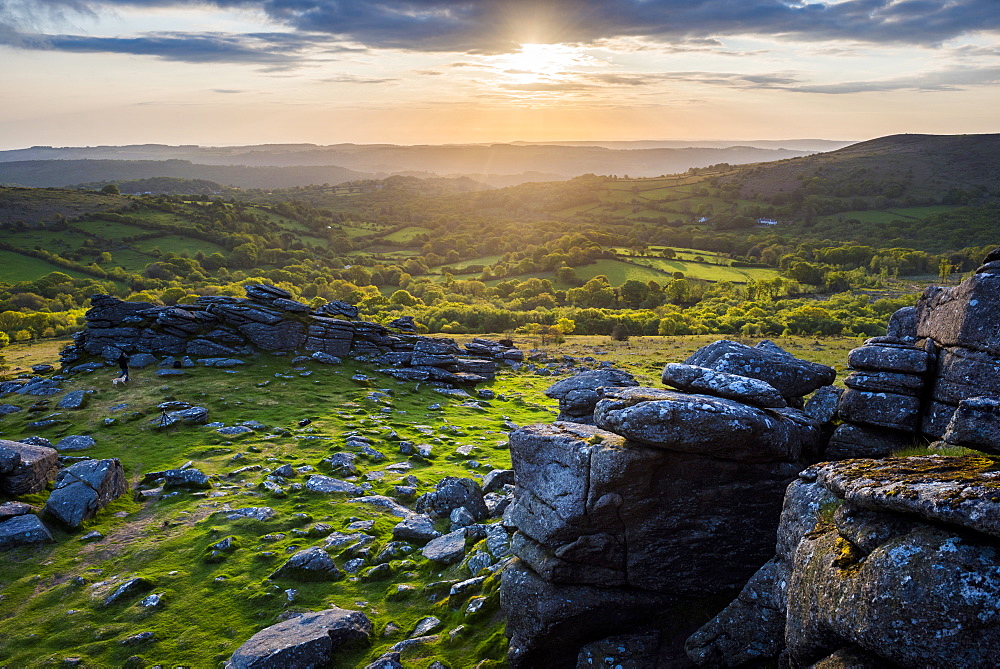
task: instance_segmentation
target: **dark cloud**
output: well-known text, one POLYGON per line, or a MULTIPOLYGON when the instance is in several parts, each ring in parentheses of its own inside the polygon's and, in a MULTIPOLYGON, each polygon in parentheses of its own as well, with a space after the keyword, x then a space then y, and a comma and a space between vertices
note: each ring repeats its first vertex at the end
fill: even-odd
MULTIPOLYGON (((212 5, 224 8, 237 7, 261 11, 273 21, 306 33, 320 33, 340 39, 351 39, 370 47, 478 53, 508 52, 525 42, 563 42, 590 43, 596 40, 626 36, 651 38, 666 43, 687 42, 687 48, 716 46, 716 37, 731 35, 753 35, 813 40, 846 40, 866 42, 932 45, 967 32, 1000 30, 1000 14, 996 0, 843 0, 835 3, 822 0, 108 0, 34 0, 28 4, 56 11, 105 11, 113 6, 164 7, 184 5, 212 5)), ((0 19, 17 5, 24 5, 27 0, 0 0, 0 19)))
POLYGON ((242 63, 260 65, 273 69, 283 69, 300 65, 303 58, 296 53, 304 47, 300 38, 281 33, 235 35, 223 33, 159 33, 134 37, 103 37, 72 35, 43 35, 22 33, 0 24, 0 44, 29 49, 62 51, 80 53, 114 53, 156 57, 166 60, 193 63, 242 63))

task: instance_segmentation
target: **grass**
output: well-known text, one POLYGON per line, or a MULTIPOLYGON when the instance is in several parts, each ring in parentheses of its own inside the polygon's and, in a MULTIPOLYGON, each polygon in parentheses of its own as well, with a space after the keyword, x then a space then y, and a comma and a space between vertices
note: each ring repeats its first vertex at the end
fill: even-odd
MULTIPOLYGON (((266 471, 231 477, 228 473, 242 466, 310 465, 322 470, 321 459, 344 448, 343 435, 351 430, 369 436, 389 458, 385 463, 359 462, 361 470, 383 476, 371 480, 373 494, 390 494, 401 475, 386 471, 385 464, 410 461, 398 452, 396 438, 434 444, 431 460, 411 462, 422 494, 444 475, 468 476, 488 468, 471 469, 454 451, 461 444, 475 445, 471 458, 496 467, 509 468, 504 415, 520 423, 552 420, 554 413, 541 393, 552 379, 507 375, 491 385, 508 398, 483 411, 423 388, 380 376, 371 388, 349 381, 357 366, 315 368, 308 377, 290 369, 288 359, 263 355, 233 374, 213 368, 191 368, 184 377, 156 377, 151 369, 135 370, 127 390, 110 386, 111 369, 75 379, 65 389, 94 389, 87 409, 62 415, 68 422, 41 432, 27 427, 27 411, 7 416, 0 422, 1 438, 18 439, 34 432, 55 440, 66 434, 91 434, 99 443, 86 455, 120 458, 133 485, 144 472, 179 466, 187 461, 218 479, 211 494, 184 492, 152 502, 123 497, 79 531, 55 529, 56 544, 8 552, 0 587, 7 597, 0 601, 0 653, 11 666, 33 665, 78 656, 91 665, 118 666, 135 653, 153 663, 216 667, 257 630, 274 623, 286 610, 317 610, 333 605, 365 611, 377 626, 372 644, 349 653, 344 666, 364 666, 401 638, 425 615, 436 615, 452 630, 466 624, 465 633, 424 650, 428 658, 439 658, 452 667, 473 665, 483 647, 498 643, 502 625, 496 615, 496 578, 484 586, 491 603, 478 616, 466 618, 463 609, 429 601, 425 583, 469 579, 470 573, 459 565, 441 569, 418 557, 391 563, 392 575, 384 580, 342 579, 334 583, 305 583, 267 577, 297 548, 323 544, 319 538, 296 536, 296 531, 322 522, 341 531, 350 520, 374 519, 377 550, 390 540, 394 519, 376 509, 343 503, 344 499, 293 490, 285 497, 273 497, 257 486, 266 471), (209 407, 211 419, 231 425, 251 418, 284 431, 278 435, 269 430, 233 443, 208 428, 190 426, 157 431, 149 423, 159 415, 154 406, 171 397, 209 407), (151 610, 138 606, 138 596, 114 607, 101 607, 98 600, 122 580, 136 574, 152 580, 151 592, 163 593, 164 608, 151 610), (225 505, 274 507, 279 514, 272 522, 229 521, 215 512, 225 505), (236 536, 241 548, 219 563, 206 560, 207 547, 226 536, 236 536), (122 646, 121 641, 141 631, 154 631, 157 641, 141 647, 122 646), (91 529, 106 537, 92 544, 80 540, 91 529), (414 593, 395 596, 396 584, 413 584, 414 593), (375 387, 391 393, 389 400, 368 398, 375 387), (401 634, 381 636, 389 622, 402 628, 401 634), (290 587, 298 591, 292 603, 283 592, 290 587), (446 405, 444 412, 427 409, 432 402, 446 405), (304 417, 313 420, 306 428, 296 425, 304 417)), ((39 398, 17 398, 13 402, 28 406, 39 398)), ((28 364, 17 352, 17 365, 28 364)), ((347 558, 333 555, 339 566, 347 558)), ((505 639, 496 656, 503 657, 505 639)))
POLYGON ((62 231, 58 232, 50 230, 37 229, 20 232, 12 232, 4 231, 3 240, 8 243, 19 248, 28 249, 34 249, 38 247, 53 253, 64 254, 79 247, 87 240, 87 236, 76 231, 62 231))
POLYGON ((385 240, 396 242, 408 242, 418 235, 426 234, 430 234, 432 231, 428 228, 416 226, 408 226, 384 236, 385 240))
POLYGON ((159 248, 164 253, 171 252, 179 254, 186 253, 192 257, 199 250, 208 255, 217 252, 227 257, 229 252, 226 248, 212 242, 176 235, 167 235, 147 239, 136 242, 136 248, 143 252, 148 252, 155 248, 159 248))
POLYGON ((771 279, 779 276, 779 271, 767 268, 737 268, 726 265, 719 265, 701 262, 690 262, 682 260, 671 260, 660 258, 635 258, 634 261, 668 273, 679 271, 685 274, 685 278, 698 279, 714 282, 723 281, 731 281, 737 283, 745 283, 749 280, 771 279))
POLYGON ((128 224, 99 220, 91 220, 72 223, 70 227, 79 230, 83 230, 100 238, 112 241, 117 241, 127 237, 131 237, 143 234, 148 234, 149 230, 128 224))
POLYGON ((88 278, 85 274, 36 258, 5 250, 0 250, 0 281, 12 283, 23 281, 32 281, 50 273, 58 271, 75 278, 88 278))
MULTIPOLYGON (((404 654, 405 665, 423 667, 438 659, 451 667, 502 666, 506 647, 497 601, 497 577, 489 577, 480 593, 488 603, 478 615, 467 616, 463 605, 435 597, 451 583, 472 576, 463 566, 437 567, 415 553, 390 561, 390 574, 381 580, 348 577, 328 583, 268 578, 294 551, 324 542, 308 533, 322 523, 342 532, 351 521, 372 519, 375 554, 390 541, 395 519, 375 508, 345 502, 345 498, 289 489, 284 497, 274 496, 259 487, 268 471, 286 463, 325 471, 322 459, 345 448, 346 433, 366 435, 388 459, 380 463, 358 458, 359 483, 371 484, 370 494, 394 494, 393 486, 406 473, 419 479, 418 494, 429 491, 442 476, 476 476, 492 467, 509 468, 506 419, 522 424, 553 421, 556 404, 542 393, 556 378, 505 369, 489 387, 502 396, 478 408, 418 386, 378 375, 356 362, 333 366, 310 365, 309 375, 291 367, 289 358, 262 354, 232 373, 213 368, 193 367, 180 377, 157 377, 151 367, 134 371, 128 388, 111 386, 112 368, 73 378, 64 389, 93 389, 87 408, 58 416, 67 422, 41 431, 27 427, 27 410, 0 418, 0 439, 18 439, 33 433, 55 440, 66 434, 90 434, 99 442, 86 455, 120 459, 133 486, 147 473, 188 463, 216 478, 209 492, 182 491, 156 500, 123 496, 77 531, 53 528, 57 543, 6 552, 0 582, 0 654, 8 666, 38 666, 77 657, 88 666, 119 666, 136 654, 148 665, 218 667, 250 636, 290 611, 319 610, 333 605, 366 612, 376 627, 370 644, 346 650, 337 666, 363 667, 407 635, 419 619, 432 614, 443 621, 441 641, 404 654), (208 407, 209 419, 230 425, 253 419, 269 426, 243 440, 228 440, 205 426, 181 426, 159 431, 150 424, 160 415, 155 405, 173 398, 208 407), (106 608, 100 601, 125 579, 138 575, 152 582, 148 591, 106 608), (225 507, 271 506, 278 512, 272 521, 228 520, 220 512, 225 507), (411 459, 397 452, 399 439, 433 445, 429 460, 411 459), (239 547, 218 560, 209 559, 209 546, 231 535, 239 547), (144 630, 154 632, 156 641, 133 647, 120 642, 144 630), (144 608, 138 602, 148 592, 162 594, 162 608, 144 608), (377 377, 369 386, 350 380, 357 371, 377 377), (407 462, 410 472, 392 473, 386 465, 407 462), (92 543, 81 538, 94 529, 105 537, 92 543), (475 447, 467 458, 456 454, 460 444, 475 447), (244 466, 261 466, 262 470, 230 474, 244 466)), ((547 353, 607 360, 656 387, 664 362, 681 361, 717 335, 634 338, 622 343, 598 336, 572 336, 563 344, 542 346, 547 353)), ((787 337, 774 340, 794 355, 819 362, 844 361, 859 339, 787 337)), ((5 348, 9 361, 20 367, 52 360, 63 339, 5 348)), ((3 399, 26 408, 40 399, 14 395, 3 399)), ((515 335, 515 343, 524 350, 537 345, 532 337, 515 335)), ((330 554, 341 567, 348 555, 333 549, 330 554)), ((47 492, 28 500, 40 506, 47 492)))

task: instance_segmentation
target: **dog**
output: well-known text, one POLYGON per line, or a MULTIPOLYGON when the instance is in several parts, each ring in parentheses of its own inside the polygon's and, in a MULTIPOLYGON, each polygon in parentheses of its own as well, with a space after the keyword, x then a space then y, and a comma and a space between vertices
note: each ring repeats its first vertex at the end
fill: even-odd
POLYGON ((115 385, 127 383, 128 379, 124 377, 116 377, 112 379, 112 383, 115 385))

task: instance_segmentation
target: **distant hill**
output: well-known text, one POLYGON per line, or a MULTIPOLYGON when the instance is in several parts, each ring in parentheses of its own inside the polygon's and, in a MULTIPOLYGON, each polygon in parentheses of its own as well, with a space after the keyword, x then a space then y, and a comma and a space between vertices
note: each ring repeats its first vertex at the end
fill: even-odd
POLYGON ((0 182, 32 187, 57 187, 90 182, 115 182, 158 177, 173 177, 185 179, 201 179, 242 188, 282 188, 313 184, 336 184, 354 180, 372 178, 374 175, 335 166, 253 167, 238 165, 213 165, 195 164, 185 160, 40 160, 9 162, 0 162, 0 182))
POLYGON ((29 225, 54 221, 61 217, 72 218, 119 209, 129 204, 128 200, 120 196, 91 192, 54 189, 14 188, 0 188, 0 223, 15 223, 19 221, 29 225))
POLYGON ((126 180, 113 182, 101 181, 77 184, 70 187, 78 189, 98 190, 112 182, 118 186, 122 194, 130 195, 149 194, 187 194, 210 195, 219 194, 229 189, 216 182, 203 179, 185 179, 174 177, 150 177, 152 178, 126 180))
POLYGON ((664 147, 654 142, 607 147, 591 145, 517 144, 416 146, 339 144, 330 146, 302 145, 267 145, 240 147, 209 147, 150 145, 83 147, 40 147, 0 152, 0 182, 12 182, 27 186, 62 186, 79 183, 167 176, 191 179, 208 179, 222 184, 246 187, 277 188, 311 184, 336 183, 361 178, 422 172, 438 176, 468 175, 498 187, 533 181, 566 179, 588 173, 639 176, 659 176, 722 163, 743 164, 805 156, 813 150, 793 150, 781 147, 730 146, 664 147), (87 174, 68 174, 86 168, 87 174), (54 160, 64 164, 45 165, 54 160), (233 169, 219 171, 210 167, 233 169))
POLYGON ((882 195, 889 198, 905 197, 943 199, 952 191, 962 191, 968 196, 982 191, 1000 193, 1000 134, 960 135, 936 135, 902 134, 884 137, 852 145, 835 151, 743 168, 720 181, 738 185, 743 196, 752 197, 758 194, 769 197, 782 193, 802 192, 837 197, 860 197, 882 195))

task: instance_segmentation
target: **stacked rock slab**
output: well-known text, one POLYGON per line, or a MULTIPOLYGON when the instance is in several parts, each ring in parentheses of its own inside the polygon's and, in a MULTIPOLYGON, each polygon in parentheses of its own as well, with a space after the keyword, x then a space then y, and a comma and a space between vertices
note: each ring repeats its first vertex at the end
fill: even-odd
MULTIPOLYGON (((781 391, 752 378, 700 368, 670 371, 670 379, 684 378, 704 389, 699 394, 639 387, 605 388, 593 414, 596 427, 568 421, 522 427, 509 437, 516 479, 515 498, 504 519, 517 528, 511 548, 517 559, 504 571, 501 598, 511 642, 509 660, 513 667, 575 667, 582 646, 651 621, 683 623, 680 605, 737 589, 773 552, 767 528, 775 528, 785 488, 802 468, 802 454, 818 449, 819 423, 793 407, 761 407, 757 392, 764 391, 763 403, 785 404, 781 391)), ((793 379, 790 369, 802 361, 765 349, 775 377, 793 379)), ((815 370, 814 383, 831 378, 833 371, 815 370)), ((802 394, 816 389, 798 381, 802 394)))
POLYGON ((75 344, 63 353, 63 367, 71 367, 86 356, 100 356, 115 360, 121 352, 133 354, 185 355, 206 358, 230 358, 261 351, 280 352, 303 351, 326 356, 371 356, 390 367, 387 372, 399 378, 436 381, 454 384, 475 384, 494 377, 500 361, 524 359, 520 350, 488 340, 476 339, 462 350, 450 339, 393 333, 380 324, 333 317, 358 315, 356 309, 342 303, 313 310, 306 304, 291 299, 291 294, 280 288, 264 284, 245 285, 247 299, 224 296, 201 296, 191 305, 163 307, 141 302, 124 302, 108 295, 91 296, 92 308, 86 313, 87 329, 76 336, 75 344))
POLYGON ((903 308, 890 319, 889 330, 892 334, 871 339, 849 353, 848 362, 852 370, 845 380, 848 389, 839 397, 838 413, 843 422, 832 435, 824 457, 832 460, 860 457, 885 457, 895 450, 911 445, 921 426, 925 389, 934 369, 934 356, 915 344, 916 338, 914 308, 903 308))
POLYGON ((632 375, 624 371, 612 369, 586 370, 573 376, 559 381, 550 386, 545 392, 548 397, 559 400, 560 412, 556 420, 588 424, 593 424, 593 413, 598 401, 603 397, 602 390, 606 388, 639 386, 632 375))
POLYGON ((990 253, 974 275, 957 286, 948 288, 932 287, 926 290, 916 304, 917 336, 933 341, 936 347, 936 370, 930 390, 929 402, 923 413, 922 430, 925 435, 938 438, 944 434, 953 415, 962 400, 979 396, 1000 398, 1000 248, 990 253))
POLYGON ((994 475, 995 459, 982 456, 951 457, 928 456, 824 463, 806 470, 788 492, 779 530, 776 557, 754 576, 734 602, 687 641, 690 659, 703 666, 736 666, 777 658, 784 648, 789 667, 827 666, 970 667, 995 666, 1000 647, 1000 502, 994 475))

